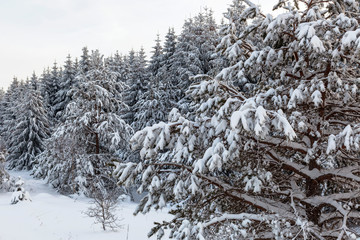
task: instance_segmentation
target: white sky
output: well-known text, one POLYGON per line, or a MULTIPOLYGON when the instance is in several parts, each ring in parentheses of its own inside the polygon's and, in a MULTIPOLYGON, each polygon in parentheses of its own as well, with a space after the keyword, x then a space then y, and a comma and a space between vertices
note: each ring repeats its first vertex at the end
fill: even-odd
MULTIPOLYGON (((7 88, 15 75, 21 80, 31 75, 34 70, 39 77, 45 67, 52 66, 55 60, 62 66, 68 53, 74 58, 80 56, 82 47, 87 46, 91 50, 98 49, 107 57, 116 51, 126 54, 133 48, 136 52, 143 46, 146 52, 150 52, 158 32, 162 40, 170 27, 174 27, 177 35, 179 34, 185 19, 195 15, 205 6, 212 9, 218 22, 232 0, 91 0, 0 0, 0 87, 7 88)), ((278 0, 253 0, 253 2, 262 6, 264 12, 268 12, 278 0)))

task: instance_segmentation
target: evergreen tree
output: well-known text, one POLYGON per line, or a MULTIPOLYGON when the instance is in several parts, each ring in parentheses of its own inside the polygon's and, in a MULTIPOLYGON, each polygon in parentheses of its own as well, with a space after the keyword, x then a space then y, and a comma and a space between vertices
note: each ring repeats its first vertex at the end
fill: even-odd
POLYGON ((56 94, 56 99, 54 109, 54 113, 57 120, 61 120, 64 114, 67 105, 72 99, 71 92, 70 90, 75 86, 76 82, 75 77, 76 73, 70 55, 68 55, 67 59, 64 66, 64 70, 62 71, 62 75, 60 83, 59 91, 56 94))
POLYGON ((73 64, 73 68, 75 72, 75 73, 79 72, 79 62, 77 57, 76 56, 74 63, 73 64))
MULTIPOLYGON (((125 61, 124 61, 122 56, 120 55, 118 51, 114 54, 113 58, 112 56, 109 58, 105 59, 105 64, 109 69, 117 74, 116 82, 120 83, 119 86, 123 86, 123 83, 126 83, 128 79, 128 72, 126 72, 130 69, 126 69, 125 61)), ((119 101, 123 101, 123 94, 119 94, 115 97, 117 97, 119 101)), ((121 89, 117 89, 118 93, 122 93, 122 91, 121 89)))
POLYGON ((280 1, 276 8, 283 7, 285 12, 275 17, 263 15, 255 4, 244 0, 248 7, 243 12, 248 23, 239 41, 252 43, 254 34, 261 37, 253 48, 239 57, 244 59, 243 71, 245 76, 256 77, 258 83, 249 97, 245 97, 241 92, 220 80, 207 80, 190 87, 188 94, 197 110, 184 117, 175 109, 169 114, 169 123, 160 123, 137 132, 131 140, 133 149, 139 149, 143 163, 119 163, 115 172, 120 182, 126 185, 130 184, 137 178, 143 179, 139 190, 147 190, 148 194, 140 203, 138 210, 144 212, 171 204, 175 219, 157 224, 152 233, 158 231, 161 238, 164 227, 170 227, 172 231, 171 237, 181 239, 358 239, 360 235, 356 229, 360 226, 359 194, 360 172, 359 158, 360 144, 359 73, 358 69, 360 33, 359 23, 360 15, 358 1, 306 1, 304 7, 300 8, 295 0, 280 1))
MULTIPOLYGON (((252 49, 256 49, 261 41, 262 37, 258 35, 256 31, 254 32, 250 30, 246 31, 248 25, 247 20, 251 15, 256 16, 254 14, 255 8, 248 9, 247 11, 243 11, 246 7, 243 0, 234 0, 228 9, 228 11, 224 15, 228 23, 223 25, 223 26, 220 30, 220 34, 222 38, 216 49, 218 56, 217 60, 219 67, 223 66, 223 67, 216 77, 233 85, 242 91, 247 91, 253 88, 258 79, 244 74, 243 67, 252 49), (244 39, 243 35, 248 35, 246 39, 244 39)), ((256 22, 258 18, 253 18, 252 21, 256 22)), ((252 25, 256 27, 256 24, 252 25)), ((258 24, 260 24, 259 20, 258 24)))
POLYGON ((164 101, 161 104, 165 105, 164 109, 167 114, 172 107, 176 106, 177 102, 177 99, 175 95, 175 87, 172 83, 176 80, 172 80, 176 77, 176 74, 170 70, 174 68, 173 67, 174 58, 172 57, 175 52, 176 46, 176 36, 173 28, 170 28, 165 38, 164 47, 163 45, 161 60, 159 65, 161 66, 156 75, 152 76, 152 84, 156 84, 158 89, 161 93, 154 94, 154 96, 159 96, 159 94, 164 101))
POLYGON ((178 39, 178 41, 174 55, 172 56, 173 60, 172 68, 170 70, 173 75, 171 79, 172 81, 173 88, 175 92, 172 96, 176 97, 175 101, 179 101, 183 97, 186 90, 190 85, 190 77, 200 74, 204 73, 201 68, 200 54, 200 50, 197 46, 196 39, 195 26, 194 19, 192 18, 185 21, 182 32, 178 39))
POLYGON ((104 65, 103 58, 98 51, 93 51, 91 58, 91 62, 90 69, 86 73, 81 73, 77 78, 79 82, 73 91, 73 99, 68 105, 65 116, 66 118, 65 122, 56 129, 53 135, 49 140, 47 149, 38 159, 39 162, 35 171, 35 175, 39 177, 47 177, 49 182, 61 192, 66 193, 82 192, 91 197, 91 188, 96 188, 105 192, 117 186, 111 177, 111 160, 117 156, 121 155, 122 151, 126 151, 128 140, 132 131, 131 127, 124 122, 116 113, 125 105, 116 98, 118 88, 124 90, 124 84, 116 82, 117 74, 104 65))
POLYGON ((147 90, 147 86, 149 78, 147 67, 146 57, 143 48, 141 48, 140 52, 136 54, 133 50, 131 50, 127 59, 126 67, 129 69, 128 74, 127 82, 125 83, 130 87, 126 91, 124 101, 129 107, 124 114, 124 118, 128 124, 134 124, 134 116, 137 111, 135 104, 140 100, 143 95, 147 90))
POLYGON ((16 77, 15 76, 12 82, 4 96, 1 101, 1 119, 2 123, 1 130, 1 135, 2 139, 5 143, 5 144, 7 148, 9 144, 9 140, 13 134, 13 129, 17 122, 16 120, 18 116, 17 115, 17 107, 19 100, 21 96, 21 89, 20 91, 21 85, 19 81, 18 81, 16 77))
POLYGON ((78 68, 78 73, 81 74, 86 74, 90 69, 90 59, 89 52, 87 47, 84 47, 82 50, 83 53, 82 54, 79 62, 77 67, 74 69, 78 68))
POLYGON ((5 107, 3 104, 5 100, 5 91, 2 89, 0 89, 0 151, 3 151, 5 148, 5 144, 4 139, 3 139, 1 134, 2 130, 4 127, 4 118, 3 113, 5 113, 5 109, 2 108, 5 107))
POLYGON ((55 106, 57 101, 57 94, 60 89, 60 72, 57 66, 57 63, 55 62, 51 71, 49 69, 45 72, 43 74, 42 79, 42 83, 43 87, 42 92, 44 100, 44 102, 48 116, 49 121, 51 126, 55 126, 53 125, 56 124, 55 110, 55 106))
POLYGON ((134 117, 134 121, 132 125, 135 131, 139 130, 147 126, 150 126, 161 121, 165 121, 169 105, 167 97, 159 78, 160 78, 159 70, 161 69, 163 60, 162 48, 160 42, 159 36, 158 36, 151 59, 150 64, 148 68, 150 78, 147 85, 148 89, 140 98, 133 107, 136 111, 134 117))
POLYGON ((49 80, 51 76, 50 73, 50 69, 48 68, 46 69, 44 69, 42 74, 41 75, 39 79, 40 85, 40 89, 41 95, 43 98, 44 104, 47 109, 48 109, 48 105, 47 104, 48 100, 47 85, 46 83, 50 81, 51 80, 49 80))
POLYGON ((166 73, 168 73, 172 66, 172 62, 173 58, 172 57, 175 52, 176 46, 176 37, 175 32, 173 28, 169 28, 168 32, 165 37, 165 40, 164 45, 162 51, 162 55, 160 64, 161 68, 156 75, 159 75, 162 80, 163 78, 163 81, 166 81, 167 77, 166 73))
POLYGON ((129 76, 129 69, 126 64, 126 58, 125 58, 117 52, 116 52, 114 56, 113 63, 113 71, 117 72, 118 74, 118 82, 121 82, 126 83, 128 80, 129 76))
POLYGON ((30 86, 33 90, 38 91, 40 91, 41 88, 40 83, 37 76, 36 75, 34 71, 33 73, 30 80, 30 86))
POLYGON ((186 20, 184 24, 182 33, 179 37, 174 54, 172 55, 171 80, 175 94, 172 95, 176 97, 175 101, 178 101, 183 98, 188 87, 195 82, 192 77, 199 74, 209 74, 211 69, 211 57, 214 52, 215 47, 217 43, 217 28, 211 12, 206 9, 204 13, 199 13, 196 17, 186 20))
POLYGON ((5 157, 3 152, 0 152, 0 190, 1 190, 6 187, 4 186, 7 181, 8 181, 10 177, 5 168, 5 157))
POLYGON ((156 44, 153 48, 152 54, 149 66, 148 65, 149 74, 151 74, 151 76, 156 76, 158 72, 161 67, 163 56, 162 52, 162 48, 160 38, 158 33, 157 37, 156 41, 155 39, 156 44))
POLYGON ((6 159, 8 163, 8 167, 11 169, 15 168, 18 169, 31 169, 35 159, 44 149, 44 142, 49 134, 49 126, 45 110, 43 105, 42 98, 39 91, 34 88, 36 85, 36 78, 34 74, 31 82, 26 84, 27 89, 26 93, 22 97, 22 101, 20 101, 16 107, 16 124, 12 125, 11 131, 12 135, 8 138, 9 144, 8 150, 9 154, 6 159))
POLYGON ((161 121, 165 121, 166 119, 168 109, 166 105, 168 100, 165 93, 159 87, 158 83, 154 82, 149 82, 149 91, 146 92, 138 102, 134 105, 134 109, 136 109, 136 112, 134 116, 134 121, 132 125, 135 131, 145 128, 146 126, 150 126, 161 121))

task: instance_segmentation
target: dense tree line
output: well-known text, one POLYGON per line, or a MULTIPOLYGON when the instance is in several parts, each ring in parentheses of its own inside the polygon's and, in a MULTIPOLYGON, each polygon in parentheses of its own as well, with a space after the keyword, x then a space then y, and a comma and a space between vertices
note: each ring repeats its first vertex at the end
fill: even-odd
POLYGON ((167 120, 167 116, 171 109, 181 104, 186 109, 187 101, 183 100, 186 91, 191 82, 191 77, 200 73, 204 74, 210 71, 211 56, 216 45, 217 35, 217 28, 211 11, 207 10, 185 22, 183 33, 178 37, 170 27, 163 45, 158 35, 150 61, 147 60, 144 48, 137 51, 132 50, 126 55, 121 55, 117 52, 113 55, 105 58, 98 50, 89 51, 85 46, 82 51, 82 55, 73 61, 70 54, 62 66, 55 62, 52 67, 44 70, 41 76, 33 75, 24 82, 15 78, 8 90, 1 95, 1 136, 7 151, 6 161, 9 169, 32 170, 35 177, 45 178, 63 194, 84 193, 90 196, 94 186, 104 191, 117 189, 116 179, 112 176, 113 162, 141 161, 138 152, 131 152, 129 141, 134 132, 153 124, 167 120))
POLYGON ((105 194, 116 192, 120 186, 146 192, 136 211, 145 213, 153 208, 158 209, 169 205, 174 218, 170 221, 156 224, 149 235, 164 236, 164 229, 171 229, 171 237, 178 239, 356 239, 360 237, 360 111, 359 83, 360 9, 358 1, 318 0, 281 0, 273 9, 284 9, 278 16, 265 15, 258 6, 247 0, 233 0, 224 16, 227 22, 216 25, 211 11, 207 10, 185 21, 182 32, 178 35, 170 28, 163 44, 158 35, 149 62, 146 57, 144 49, 124 55, 118 53, 106 58, 97 50, 90 52, 86 47, 78 60, 73 61, 69 55, 62 68, 55 64, 38 78, 35 74, 26 82, 15 79, 7 91, 0 93, 1 138, 7 153, 7 167, 32 170, 35 177, 45 178, 63 194, 83 193, 91 197, 93 192, 105 194))

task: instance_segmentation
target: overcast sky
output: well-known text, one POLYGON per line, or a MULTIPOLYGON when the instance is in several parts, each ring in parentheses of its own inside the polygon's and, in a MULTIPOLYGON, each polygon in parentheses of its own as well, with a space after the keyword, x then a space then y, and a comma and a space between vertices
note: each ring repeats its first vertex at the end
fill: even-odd
MULTIPOLYGON (((218 22, 232 0, 100 0, 0 0, 0 28, 1 32, 0 43, 0 87, 7 88, 15 75, 21 80, 31 75, 34 70, 38 76, 46 66, 51 66, 55 60, 62 65, 68 53, 75 57, 80 56, 82 47, 87 46, 90 50, 99 49, 106 57, 118 50, 125 54, 133 48, 136 52, 143 46, 146 52, 150 52, 157 34, 163 39, 169 27, 175 27, 176 35, 180 33, 182 25, 185 19, 195 15, 206 6, 212 9, 218 22)), ((268 12, 278 0, 253 0, 254 3, 261 5, 264 12, 268 12)))

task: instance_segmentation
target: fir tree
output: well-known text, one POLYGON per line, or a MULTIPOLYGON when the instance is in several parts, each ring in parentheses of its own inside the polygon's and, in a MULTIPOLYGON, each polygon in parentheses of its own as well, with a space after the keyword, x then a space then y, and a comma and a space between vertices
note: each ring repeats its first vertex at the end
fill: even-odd
POLYGON ((162 49, 162 55, 160 64, 159 64, 161 67, 158 71, 156 75, 160 77, 165 82, 167 78, 167 74, 171 68, 173 59, 172 57, 175 52, 176 46, 176 37, 175 32, 173 28, 169 28, 168 32, 165 37, 165 40, 164 45, 162 49))
POLYGON ((171 76, 171 81, 176 97, 175 101, 178 101, 183 98, 188 87, 195 82, 192 77, 199 74, 209 74, 211 67, 211 57, 215 49, 217 38, 217 27, 213 19, 212 12, 207 10, 203 13, 200 13, 195 17, 185 21, 181 35, 179 36, 175 51, 172 57, 172 66, 170 70, 173 76, 171 76))
POLYGON ((157 39, 155 40, 156 44, 153 48, 154 50, 151 52, 153 53, 151 57, 150 63, 148 67, 149 73, 150 71, 151 76, 156 76, 158 72, 161 67, 163 56, 162 52, 162 48, 160 39, 159 35, 157 35, 157 39))
POLYGON ((47 106, 48 99, 47 86, 47 82, 51 81, 49 80, 51 76, 50 73, 50 69, 48 68, 46 69, 44 69, 42 74, 41 75, 39 79, 40 85, 40 89, 41 95, 43 98, 44 104, 47 109, 48 109, 48 104, 47 106))
POLYGON ((161 60, 159 65, 161 66, 158 70, 156 74, 152 76, 151 83, 157 85, 156 89, 157 89, 161 92, 154 95, 155 96, 161 96, 164 100, 161 104, 165 105, 164 109, 167 114, 172 107, 176 106, 178 98, 176 97, 175 92, 176 91, 175 86, 173 83, 175 81, 176 75, 175 73, 171 71, 174 62, 174 58, 172 57, 175 52, 176 46, 176 36, 173 28, 169 28, 167 35, 165 36, 165 40, 164 45, 162 51, 161 60))
POLYGON ((130 124, 134 123, 134 116, 136 112, 135 104, 140 100, 143 95, 147 90, 147 86, 149 78, 145 53, 142 48, 139 53, 135 54, 134 50, 131 50, 127 59, 127 66, 129 69, 127 81, 126 84, 130 87, 126 91, 124 100, 126 104, 127 104, 129 108, 124 115, 124 119, 130 124))
POLYGON ((42 91, 48 117, 51 126, 52 126, 57 123, 56 122, 55 111, 55 107, 57 100, 57 94, 60 89, 60 72, 57 66, 57 63, 55 62, 51 71, 49 69, 45 72, 44 73, 42 77, 42 83, 43 87, 42 91))
POLYGON ((12 134, 8 139, 9 143, 7 160, 9 168, 24 169, 31 169, 35 159, 44 149, 44 142, 49 134, 49 126, 45 109, 43 105, 42 98, 39 91, 34 88, 36 85, 36 79, 34 76, 31 83, 27 83, 26 86, 28 89, 23 98, 16 107, 16 124, 13 125, 11 130, 12 134))
POLYGON ((2 139, 5 143, 6 147, 8 147, 10 138, 13 134, 13 130, 15 125, 16 125, 17 113, 17 106, 19 102, 19 100, 21 96, 21 89, 20 91, 21 85, 19 81, 18 81, 16 77, 15 76, 12 82, 4 96, 1 101, 1 118, 2 122, 1 131, 1 135, 2 139))
POLYGON ((134 117, 134 121, 132 125, 135 131, 143 128, 147 126, 150 126, 161 121, 165 121, 168 109, 168 101, 167 96, 160 81, 158 73, 162 66, 161 66, 163 58, 161 45, 160 44, 160 40, 158 35, 151 60, 148 69, 150 77, 147 85, 148 89, 140 98, 133 107, 136 111, 134 117))
POLYGON ((77 69, 78 67, 78 73, 81 74, 86 74, 90 69, 90 59, 89 52, 87 47, 84 47, 82 50, 83 53, 82 53, 77 69))
POLYGON ((30 80, 30 85, 31 89, 32 89, 36 91, 40 91, 41 88, 39 80, 34 71, 33 73, 30 80))
POLYGON ((0 190, 3 190, 1 189, 6 188, 5 184, 9 179, 10 177, 5 168, 5 162, 6 164, 5 158, 3 150, 1 153, 0 151, 0 190))
POLYGON ((2 130, 4 127, 4 118, 3 113, 5 113, 5 109, 2 108, 5 107, 3 104, 5 100, 5 91, 2 89, 0 89, 0 151, 4 151, 6 147, 5 148, 5 143, 3 138, 1 134, 2 130))
POLYGON ((56 97, 54 109, 54 113, 57 120, 61 120, 64 114, 67 105, 72 99, 71 93, 70 90, 75 86, 76 82, 75 77, 76 73, 70 55, 68 55, 67 59, 64 66, 64 70, 62 71, 62 75, 60 83, 59 91, 56 93, 56 97))
POLYGON ((125 105, 116 98, 118 88, 124 90, 124 84, 116 82, 117 74, 104 65, 103 59, 98 51, 93 51, 91 58, 91 63, 89 71, 85 74, 81 73, 77 78, 79 82, 73 91, 73 100, 68 104, 65 117, 65 122, 58 127, 48 142, 48 149, 39 157, 39 161, 34 174, 39 177, 47 177, 49 182, 61 192, 66 193, 82 192, 91 197, 91 189, 95 187, 104 191, 110 190, 116 186, 114 182, 110 176, 111 172, 111 159, 120 155, 122 151, 126 151, 128 140, 132 131, 131 127, 124 122, 116 113, 125 105))
POLYGON ((135 131, 145 128, 146 126, 150 126, 161 121, 165 121, 166 119, 168 109, 166 105, 168 100, 165 93, 159 88, 159 84, 155 82, 149 82, 149 89, 142 97, 134 106, 134 109, 137 109, 134 117, 134 121, 132 125, 135 131))

